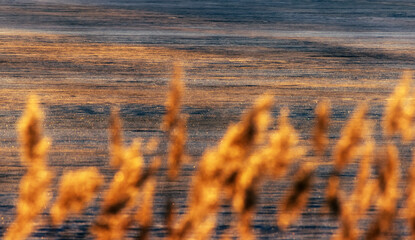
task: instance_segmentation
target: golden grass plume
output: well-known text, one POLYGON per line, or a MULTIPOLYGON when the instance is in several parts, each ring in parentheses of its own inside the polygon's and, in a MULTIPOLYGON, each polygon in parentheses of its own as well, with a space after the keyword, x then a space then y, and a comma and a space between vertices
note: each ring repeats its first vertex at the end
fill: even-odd
POLYGON ((282 108, 280 112, 280 116, 278 120, 279 125, 277 131, 271 133, 268 145, 265 149, 263 155, 266 166, 267 172, 276 178, 284 174, 293 160, 300 157, 305 153, 305 149, 298 146, 299 139, 296 131, 289 122, 288 116, 289 112, 288 108, 282 108))
MULTIPOLYGON (((142 159, 140 148, 141 145, 139 140, 134 140, 130 147, 126 148, 119 146, 118 149, 120 150, 112 155, 116 155, 119 160, 119 171, 116 173, 104 198, 102 204, 101 212, 91 230, 96 237, 100 239, 115 239, 122 238, 131 221, 132 218, 122 213, 123 209, 131 207, 135 205, 134 198, 138 195, 138 190, 137 186, 142 175, 143 157, 142 159)), ((112 117, 110 126, 113 131, 112 136, 120 136, 120 133, 115 133, 114 127, 114 122, 120 122, 118 114, 115 113, 112 117)), ((118 138, 114 138, 121 145, 122 143, 118 141, 118 138)), ((113 142, 109 145, 114 146, 113 142)), ((119 131, 119 128, 115 128, 119 131)))
POLYGON ((351 195, 346 201, 342 202, 339 201, 340 216, 339 217, 341 225, 334 237, 334 239, 351 240, 357 239, 359 234, 358 227, 358 222, 363 214, 371 204, 376 192, 376 186, 374 182, 370 181, 371 165, 374 149, 374 142, 369 140, 365 143, 364 152, 359 165, 355 187, 351 195))
POLYGON ((258 99, 251 110, 243 116, 240 122, 229 127, 222 140, 216 148, 205 152, 199 164, 199 168, 194 179, 189 201, 189 209, 182 220, 174 234, 173 239, 181 239, 192 232, 197 232, 200 225, 208 219, 213 220, 219 205, 221 192, 225 192, 228 197, 232 198, 236 192, 237 180, 242 168, 247 161, 249 154, 254 147, 259 141, 267 128, 269 120, 269 110, 273 99, 269 96, 265 96, 258 99))
POLYGON ((123 227, 128 227, 128 217, 123 214, 122 210, 126 208, 134 206, 134 198, 138 195, 138 190, 136 186, 141 176, 142 160, 140 153, 140 144, 136 139, 125 152, 125 155, 123 160, 123 164, 115 175, 103 200, 101 212, 97 219, 95 224, 92 229, 93 234, 100 239, 117 239, 122 238, 126 229, 123 227))
POLYGON ((51 213, 52 222, 54 225, 58 225, 62 223, 65 219, 68 214, 72 212, 77 213, 81 212, 92 199, 99 187, 103 182, 103 178, 96 168, 92 167, 88 168, 75 171, 70 171, 65 173, 62 177, 59 188, 59 194, 55 202, 51 208, 50 215, 51 213))
POLYGON ((19 196, 16 209, 17 209, 16 217, 14 221, 7 230, 4 236, 5 239, 23 239, 29 236, 34 228, 36 218, 44 209, 49 200, 48 193, 49 186, 52 178, 52 173, 47 169, 46 162, 46 156, 49 145, 49 140, 42 136, 42 124, 43 114, 38 105, 38 101, 36 96, 31 96, 28 102, 25 111, 18 124, 18 129, 22 150, 22 155, 23 163, 29 166, 26 173, 23 177, 20 183, 19 196))
POLYGON ((300 168, 294 177, 294 184, 292 189, 287 195, 284 200, 281 208, 278 212, 277 224, 282 230, 286 229, 289 225, 293 223, 298 216, 306 205, 310 193, 314 168, 311 163, 307 163, 300 168))
POLYGON ((398 132, 401 134, 403 139, 407 141, 412 139, 413 131, 413 127, 411 126, 415 111, 415 104, 413 98, 409 97, 412 78, 412 73, 408 71, 405 71, 402 77, 401 81, 392 94, 388 100, 385 110, 384 125, 384 131, 386 136, 390 136, 398 132))
POLYGON ((336 145, 334 155, 334 164, 336 171, 340 172, 344 167, 347 164, 352 160, 355 155, 358 148, 368 133, 368 124, 365 118, 368 108, 367 104, 365 103, 358 107, 353 114, 342 131, 342 135, 336 145))

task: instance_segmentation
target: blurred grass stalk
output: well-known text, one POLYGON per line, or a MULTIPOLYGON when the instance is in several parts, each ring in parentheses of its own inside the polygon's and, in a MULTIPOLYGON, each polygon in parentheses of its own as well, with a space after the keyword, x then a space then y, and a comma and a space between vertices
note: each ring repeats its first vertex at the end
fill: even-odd
POLYGON ((24 113, 17 126, 21 145, 22 162, 28 168, 20 183, 19 196, 16 208, 16 217, 13 223, 10 225, 5 234, 4 239, 24 239, 28 237, 34 229, 36 217, 44 210, 49 200, 48 193, 49 187, 53 174, 47 169, 46 160, 46 155, 50 144, 49 139, 42 136, 42 126, 43 114, 38 105, 38 100, 36 96, 31 96, 28 102, 24 113))

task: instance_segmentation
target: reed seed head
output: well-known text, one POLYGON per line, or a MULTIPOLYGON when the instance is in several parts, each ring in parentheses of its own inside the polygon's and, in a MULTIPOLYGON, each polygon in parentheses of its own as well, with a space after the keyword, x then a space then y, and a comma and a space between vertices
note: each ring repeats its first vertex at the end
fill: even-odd
POLYGON ((23 162, 27 164, 42 164, 45 155, 48 149, 49 145, 49 139, 42 137, 42 131, 43 113, 38 104, 38 98, 33 95, 29 99, 22 117, 20 119, 17 127, 18 129, 21 144, 23 157, 22 158, 23 162))
POLYGON ((407 71, 403 74, 401 82, 397 86, 392 94, 388 100, 385 111, 384 124, 384 131, 387 136, 391 136, 396 133, 400 132, 404 140, 407 141, 412 139, 413 131, 412 126, 411 126, 415 111, 415 104, 413 99, 409 98, 411 82, 412 80, 411 72, 407 71))
POLYGON ((123 160, 119 170, 115 175, 105 196, 102 205, 102 211, 91 230, 96 237, 100 239, 120 239, 124 234, 126 229, 132 221, 130 217, 122 212, 122 210, 134 206, 134 200, 138 193, 137 184, 139 182, 141 175, 141 170, 143 163, 140 148, 140 142, 135 139, 129 148, 123 150, 122 155, 123 160))
POLYGON ((275 178, 280 176, 285 173, 288 168, 288 166, 292 163, 294 159, 298 158, 304 153, 304 149, 297 146, 299 139, 296 131, 290 124, 288 119, 289 111, 287 108, 283 108, 280 113, 278 130, 271 133, 269 142, 268 146, 264 150, 263 155, 265 159, 266 171, 272 174, 275 178))
POLYGON ((103 181, 102 177, 96 168, 91 167, 85 169, 74 171, 70 171, 64 174, 60 183, 59 194, 56 201, 51 208, 51 215, 53 224, 58 225, 62 223, 65 219, 67 215, 72 212, 77 213, 81 212, 84 207, 91 201, 99 187, 103 181))
POLYGON ((314 169, 310 163, 304 165, 296 174, 294 177, 294 183, 293 187, 290 191, 286 196, 278 215, 277 222, 278 227, 283 230, 293 223, 298 216, 306 205, 311 188, 312 180, 314 169))
POLYGON ((364 138, 368 133, 368 125, 365 119, 365 116, 368 108, 366 104, 361 104, 358 108, 353 114, 346 125, 342 132, 342 134, 336 146, 334 154, 334 163, 336 170, 340 172, 344 167, 347 164, 352 160, 357 151, 358 147, 364 138))
POLYGON ((17 211, 16 218, 7 230, 4 236, 5 239, 23 239, 29 236, 33 229, 35 224, 35 219, 43 210, 49 200, 48 194, 48 190, 52 177, 52 173, 47 169, 45 160, 47 151, 49 146, 49 140, 42 136, 42 122, 43 114, 38 105, 38 101, 36 96, 31 96, 28 102, 23 115, 19 121, 18 128, 22 150, 22 162, 28 165, 27 173, 23 177, 20 183, 19 196, 18 202, 16 207, 17 211))

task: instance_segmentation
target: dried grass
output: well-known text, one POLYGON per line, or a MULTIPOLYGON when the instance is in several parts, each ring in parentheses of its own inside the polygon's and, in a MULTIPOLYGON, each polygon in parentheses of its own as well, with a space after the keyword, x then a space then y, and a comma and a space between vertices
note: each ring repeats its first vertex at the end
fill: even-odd
MULTIPOLYGON (((214 234, 221 205, 226 202, 232 206, 232 222, 228 223, 241 239, 254 239, 256 234, 252 226, 261 184, 266 181, 277 180, 289 171, 292 164, 296 162, 299 169, 293 179, 293 187, 288 191, 278 209, 277 224, 280 230, 288 229, 300 216, 306 206, 313 182, 313 176, 320 166, 318 162, 298 161, 306 156, 307 148, 300 144, 299 136, 289 121, 289 110, 282 107, 276 130, 269 131, 270 111, 273 100, 271 96, 263 96, 256 101, 251 110, 244 114, 239 122, 230 126, 218 145, 205 151, 193 178, 186 213, 176 216, 175 209, 169 208, 165 225, 167 239, 208 239, 214 234)), ((392 228, 393 221, 397 215, 397 205, 401 194, 398 187, 399 179, 399 156, 397 147, 390 142, 385 148, 384 161, 376 161, 379 171, 375 176, 372 166, 376 143, 372 140, 370 123, 366 119, 369 106, 365 103, 359 106, 345 126, 332 154, 334 171, 327 180, 326 198, 329 208, 339 221, 339 228, 332 238, 339 239, 356 239, 364 235, 368 239, 379 239, 388 236, 392 228), (342 173, 356 157, 360 162, 354 189, 348 194, 341 189, 342 173), (371 227, 363 234, 359 222, 371 206, 377 211, 371 227)), ((152 213, 157 181, 156 173, 161 163, 160 156, 155 157, 152 164, 145 170, 140 140, 136 140, 128 147, 123 146, 122 126, 118 111, 112 111, 110 119, 110 164, 117 170, 101 202, 101 209, 90 231, 97 239, 122 239, 131 226, 136 222, 140 227, 139 239, 152 239, 151 232, 153 221, 152 213)), ((42 135, 42 112, 38 106, 36 98, 32 96, 18 125, 19 136, 22 148, 22 161, 28 168, 20 183, 20 193, 16 209, 16 218, 6 231, 4 239, 23 239, 29 237, 35 226, 37 216, 42 213, 49 199, 47 193, 52 177, 45 160, 50 141, 42 135)), ((88 168, 64 173, 60 181, 59 194, 50 210, 52 223, 58 225, 63 223, 68 214, 81 212, 91 200, 104 180, 96 168, 88 168)), ((176 65, 166 105, 167 110, 162 127, 169 139, 166 173, 169 181, 176 181, 184 158, 186 138, 186 120, 180 113, 184 85, 181 81, 181 67, 176 65)), ((412 138, 412 127, 413 105, 409 96, 410 75, 406 72, 401 84, 397 86, 386 107, 383 128, 388 138, 399 132, 407 142, 412 138)), ((315 146, 313 160, 323 157, 328 148, 328 127, 330 112, 329 100, 320 102, 316 110, 316 124, 309 145, 315 146)), ((414 185, 415 168, 413 164, 409 172, 405 214, 413 237, 415 230, 415 200, 414 185)), ((147 143, 147 152, 154 152, 159 147, 157 139, 147 143)), ((232 234, 227 230, 223 238, 231 238, 232 234)))
POLYGON ((353 114, 347 123, 347 124, 343 130, 340 138, 336 145, 334 152, 334 164, 336 171, 340 172, 355 156, 358 148, 367 134, 368 130, 367 122, 365 118, 368 108, 367 104, 361 104, 353 114))
POLYGON ((68 171, 63 175, 60 183, 59 194, 56 201, 52 206, 50 212, 53 224, 58 225, 62 223, 68 214, 72 212, 77 213, 81 212, 92 199, 103 181, 103 178, 95 167, 90 167, 90 168, 74 171, 68 171))
POLYGON ((397 202, 399 195, 398 185, 399 177, 399 168, 398 150, 394 145, 390 144, 386 146, 386 158, 384 162, 381 167, 379 176, 378 181, 379 191, 379 195, 377 199, 378 214, 368 232, 366 236, 367 239, 381 239, 391 230, 392 222, 396 215, 397 207, 397 202))
POLYGON ((282 208, 280 209, 278 217, 277 224, 281 229, 285 229, 294 222, 305 206, 306 206, 311 188, 314 167, 310 163, 304 165, 297 173, 294 177, 294 184, 291 190, 286 197, 283 202, 282 208))

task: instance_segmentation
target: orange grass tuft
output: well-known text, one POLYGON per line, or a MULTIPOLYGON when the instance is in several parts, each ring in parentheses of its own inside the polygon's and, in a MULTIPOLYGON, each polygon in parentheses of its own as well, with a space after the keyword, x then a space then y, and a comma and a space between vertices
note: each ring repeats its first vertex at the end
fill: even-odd
POLYGON ((268 147, 265 149, 263 154, 265 159, 266 168, 268 172, 276 178, 280 176, 285 173, 288 167, 292 162, 295 159, 299 157, 304 154, 304 149, 297 146, 299 141, 297 132, 290 124, 288 119, 289 109, 283 108, 280 113, 278 130, 271 133, 268 147))
POLYGON ((91 167, 89 168, 76 171, 69 171, 63 175, 60 183, 59 194, 55 203, 51 208, 51 216, 53 224, 58 225, 62 223, 68 214, 72 212, 77 213, 81 212, 84 207, 91 201, 99 187, 103 181, 102 177, 96 168, 91 167))
MULTIPOLYGON (((236 219, 230 223, 233 229, 237 230, 241 239, 254 239, 255 235, 251 225, 254 218, 259 186, 268 175, 277 178, 285 174, 292 163, 305 153, 305 149, 299 146, 299 136, 289 122, 289 111, 285 107, 281 110, 277 130, 268 132, 272 97, 265 96, 258 99, 251 110, 244 114, 240 122, 230 126, 224 136, 216 147, 205 151, 199 163, 199 168, 194 176, 188 202, 188 209, 179 222, 169 213, 166 225, 169 239, 209 239, 215 229, 219 209, 223 200, 231 202, 236 219)), ((366 234, 366 239, 380 239, 388 233, 397 214, 399 172, 398 150, 393 144, 386 145, 385 160, 379 164, 378 180, 371 179, 371 165, 376 143, 370 138, 371 130, 366 117, 368 106, 363 103, 354 113, 344 128, 333 153, 334 172, 328 179, 326 198, 331 212, 339 218, 340 226, 333 238, 353 240, 359 237, 358 222, 377 197, 376 203, 378 212, 371 227, 366 234), (355 157, 361 148, 363 152, 354 189, 348 198, 344 199, 340 187, 340 173, 355 157)), ((150 231, 153 220, 152 212, 156 182, 155 173, 160 167, 160 156, 155 157, 151 166, 142 172, 144 162, 140 143, 137 139, 128 147, 123 146, 122 125, 117 111, 112 111, 109 134, 111 159, 110 164, 118 170, 112 180, 101 205, 101 211, 90 230, 97 239, 122 239, 133 222, 137 221, 141 228, 140 239, 150 239, 150 231)), ((35 226, 35 219, 43 210, 49 199, 47 194, 52 175, 47 168, 45 160, 50 141, 42 135, 42 112, 38 106, 36 97, 31 97, 24 113, 18 124, 19 137, 22 147, 22 162, 29 168, 21 181, 16 218, 4 235, 4 239, 23 239, 29 237, 35 226)), ((102 182, 102 177, 95 168, 66 172, 62 178, 57 199, 50 211, 53 224, 60 225, 69 213, 81 211, 92 198, 102 182)), ((167 176, 169 181, 176 180, 184 155, 184 147, 186 140, 186 120, 180 114, 183 85, 181 81, 182 69, 177 64, 174 69, 170 90, 166 104, 167 112, 164 118, 162 127, 169 137, 169 148, 167 176)), ((409 97, 411 76, 407 71, 387 103, 383 125, 386 136, 390 137, 399 132, 404 140, 412 139, 412 122, 415 106, 409 97)), ((294 175, 294 186, 286 196, 278 212, 277 221, 279 229, 283 230, 293 223, 307 203, 315 167, 308 162, 294 175)), ((312 141, 316 154, 323 154, 328 143, 327 133, 330 110, 329 101, 321 101, 316 110, 316 124, 312 141)), ((415 230, 415 187, 415 164, 411 166, 408 179, 406 215, 413 238, 415 230)), ((158 148, 158 140, 150 140, 147 145, 148 151, 152 153, 158 148)))
POLYGON ((134 141, 130 147, 124 152, 123 160, 123 164, 115 175, 110 185, 110 187, 104 198, 102 205, 102 211, 97 219, 97 223, 93 226, 92 231, 95 236, 100 239, 118 239, 122 237, 129 223, 128 217, 123 214, 121 210, 134 206, 134 198, 138 195, 138 190, 136 186, 141 176, 142 158, 140 155, 140 144, 138 141, 134 141))
POLYGON ((260 140, 266 129, 269 118, 269 111, 272 101, 271 97, 268 96, 258 99, 251 111, 244 115, 242 119, 238 124, 230 126, 227 131, 221 142, 216 149, 212 149, 205 152, 200 162, 198 171, 193 181, 193 185, 190 196, 189 209, 174 234, 173 239, 182 239, 191 232, 197 232, 202 223, 208 219, 214 219, 216 211, 218 210, 220 193, 223 191, 231 198, 235 195, 237 186, 237 179, 247 161, 249 154, 253 148, 260 140))
MULTIPOLYGON (((141 171, 143 163, 143 159, 140 150, 140 144, 138 140, 134 140, 130 147, 126 149, 121 146, 118 147, 119 151, 114 153, 119 160, 120 165, 119 170, 115 175, 110 185, 109 189, 104 198, 102 205, 101 213, 98 217, 95 224, 90 231, 99 239, 117 239, 122 238, 126 229, 131 222, 131 218, 123 213, 122 212, 123 209, 134 206, 134 198, 138 195, 138 190, 137 186, 140 181, 142 175, 141 171)), ((111 127, 113 136, 120 136, 122 133, 116 133, 114 129, 114 123, 120 122, 118 114, 113 114, 111 118, 111 127)), ((113 146, 117 143, 111 142, 110 145, 113 146)), ((111 138, 118 140, 117 144, 121 145, 117 138, 111 138)), ((119 131, 120 131, 120 128, 115 128, 119 131)))
POLYGON ((276 177, 284 173, 293 159, 301 155, 302 149, 297 146, 296 145, 298 141, 297 134, 288 121, 288 109, 282 109, 279 120, 279 126, 277 130, 272 132, 267 145, 263 148, 253 153, 248 159, 245 164, 245 167, 240 169, 240 173, 236 176, 236 183, 232 198, 233 208, 240 214, 239 228, 241 235, 248 239, 253 238, 252 234, 249 231, 252 218, 254 214, 254 208, 257 196, 257 189, 259 185, 264 177, 264 173, 268 173, 276 177))

